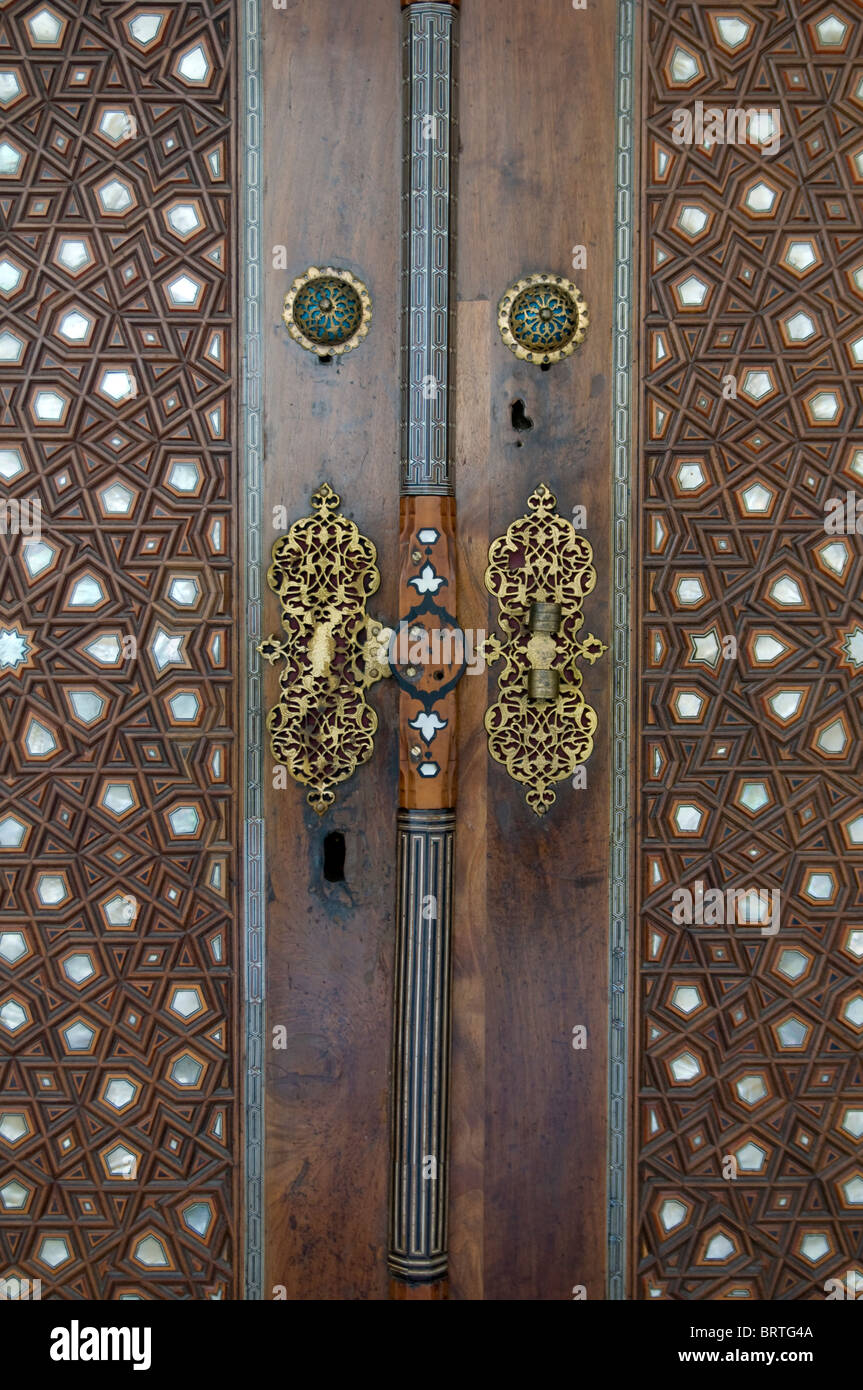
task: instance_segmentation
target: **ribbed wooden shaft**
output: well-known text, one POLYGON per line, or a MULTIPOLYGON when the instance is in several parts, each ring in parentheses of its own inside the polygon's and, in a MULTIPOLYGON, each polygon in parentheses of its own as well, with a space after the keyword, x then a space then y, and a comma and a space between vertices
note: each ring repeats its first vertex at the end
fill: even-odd
POLYGON ((454 817, 452 810, 399 811, 398 834, 399 917, 397 925, 393 1051, 392 1170, 389 1265, 392 1273, 404 1279, 420 1281, 438 1280, 447 1273, 447 1193, 451 979, 451 911, 454 817))
POLYGON ((447 1169, 451 1011, 452 876, 455 815, 455 687, 465 668, 455 612, 455 521, 452 412, 455 213, 457 6, 432 0, 403 5, 402 381, 401 554, 398 639, 407 654, 391 667, 400 687, 399 718, 400 740, 397 919, 393 1049, 389 1264, 394 1299, 447 1297, 447 1169))

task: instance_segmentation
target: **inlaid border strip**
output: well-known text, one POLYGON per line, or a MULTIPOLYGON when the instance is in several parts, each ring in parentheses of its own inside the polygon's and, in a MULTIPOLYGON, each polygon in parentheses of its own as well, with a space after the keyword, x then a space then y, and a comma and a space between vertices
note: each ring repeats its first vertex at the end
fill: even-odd
POLYGON ((454 400, 456 196, 456 170, 458 151, 457 75, 460 13, 452 4, 423 0, 402 11, 402 90, 403 142, 401 261, 401 494, 454 495, 454 400))
POLYGON ((261 144, 262 122, 261 37, 261 0, 244 0, 242 40, 240 134, 242 297, 241 336, 243 384, 241 407, 243 450, 245 651, 244 786, 245 831, 243 852, 245 1085, 244 1174, 245 1300, 263 1299, 264 1261, 263 1208, 264 1160, 264 1091, 263 1058, 265 994, 265 897, 264 824, 262 810, 262 680, 257 649, 261 630, 262 478, 261 327, 261 144))
POLYGON ((629 958, 631 893, 629 816, 630 802, 631 688, 630 584, 631 490, 633 438, 632 417, 633 224, 635 163, 633 143, 633 121, 635 90, 634 43, 636 17, 635 0, 618 0, 616 81, 615 252, 613 344, 612 601, 612 761, 609 968, 608 1173, 608 1246, 607 1299, 622 1300, 626 1297, 627 1259, 629 1055, 629 958))

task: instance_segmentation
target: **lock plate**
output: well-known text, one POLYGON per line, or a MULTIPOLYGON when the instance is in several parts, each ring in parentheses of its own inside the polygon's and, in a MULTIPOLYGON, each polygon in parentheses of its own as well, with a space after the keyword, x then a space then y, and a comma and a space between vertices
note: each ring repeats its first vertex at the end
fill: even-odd
POLYGON ((572 776, 576 767, 591 757, 598 716, 583 694, 580 660, 593 664, 608 648, 593 634, 579 635, 584 622, 582 605, 597 580, 590 543, 576 533, 571 522, 557 514, 554 494, 542 483, 528 499, 528 513, 514 521, 491 545, 485 584, 498 601, 501 638, 489 637, 484 644, 486 660, 503 662, 498 678, 498 697, 485 714, 490 755, 505 766, 510 776, 526 786, 526 802, 539 815, 543 815, 556 800, 555 783, 572 776))
POLYGON ((372 756, 378 719, 365 697, 369 686, 390 674, 387 654, 392 632, 367 615, 366 601, 380 586, 375 545, 340 513, 340 497, 325 483, 312 497, 313 514, 297 521, 274 543, 267 583, 280 599, 283 638, 267 637, 257 650, 270 664, 282 660, 279 700, 266 717, 274 759, 287 767, 290 777, 308 789, 307 799, 317 814, 322 814, 334 803, 334 789, 372 756))

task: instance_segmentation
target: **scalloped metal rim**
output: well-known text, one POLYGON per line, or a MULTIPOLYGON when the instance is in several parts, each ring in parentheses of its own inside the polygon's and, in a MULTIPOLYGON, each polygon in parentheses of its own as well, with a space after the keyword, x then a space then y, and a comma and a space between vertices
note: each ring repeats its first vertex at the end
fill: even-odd
POLYGON ((321 357, 342 355, 356 348, 369 332, 372 315, 372 300, 367 286, 349 271, 329 266, 322 268, 312 266, 294 280, 285 298, 282 317, 291 337, 305 349, 321 357), (355 331, 342 343, 327 344, 317 343, 303 334, 296 324, 293 313, 294 303, 300 290, 315 280, 326 276, 338 278, 355 290, 359 297, 361 306, 361 320, 355 331))
POLYGON ((564 277, 546 273, 534 273, 520 279, 507 289, 498 304, 498 325, 503 341, 518 358, 541 365, 547 365, 558 362, 572 355, 585 340, 589 323, 589 312, 582 293, 575 284, 564 277), (525 289, 537 284, 545 284, 561 288, 572 300, 578 313, 578 323, 572 338, 561 347, 544 354, 529 350, 518 341, 511 330, 511 311, 517 297, 525 289))

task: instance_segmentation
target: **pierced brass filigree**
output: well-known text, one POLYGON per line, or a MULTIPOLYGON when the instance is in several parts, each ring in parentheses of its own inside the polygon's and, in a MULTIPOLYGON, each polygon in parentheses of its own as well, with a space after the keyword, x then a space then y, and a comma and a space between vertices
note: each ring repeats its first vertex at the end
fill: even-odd
POLYGON ((313 266, 293 281, 284 301, 283 320, 292 338, 304 348, 322 357, 345 354, 356 348, 369 332, 372 315, 372 300, 366 285, 348 271, 332 267, 320 268, 313 266))
POLYGON ((571 522, 557 514, 555 497, 544 483, 528 499, 529 512, 512 523, 491 545, 485 583, 499 604, 499 626, 505 637, 489 637, 484 646, 487 661, 504 660, 498 679, 498 700, 488 708, 485 719, 491 756, 504 765, 512 778, 527 786, 526 801, 538 815, 544 814, 557 798, 553 784, 571 776, 577 766, 589 758, 597 725, 597 713, 584 699, 579 658, 593 664, 608 647, 591 633, 578 637, 584 622, 582 604, 597 583, 591 544, 576 533, 571 522))
POLYGON ((571 355, 585 339, 589 323, 589 313, 584 297, 576 285, 564 277, 538 271, 520 279, 506 290, 498 305, 498 327, 504 342, 520 359, 543 366, 558 362, 571 355))
POLYGON ((268 582, 281 601, 283 638, 269 637, 259 644, 258 650, 270 664, 282 659, 279 702, 267 715, 273 758, 286 766, 293 780, 309 788, 307 799, 318 815, 334 803, 334 786, 348 778, 371 757, 378 716, 365 700, 365 692, 374 683, 390 674, 387 655, 393 631, 367 616, 366 600, 377 591, 380 581, 375 545, 339 512, 339 497, 326 482, 311 498, 314 514, 300 519, 274 544, 268 582))

